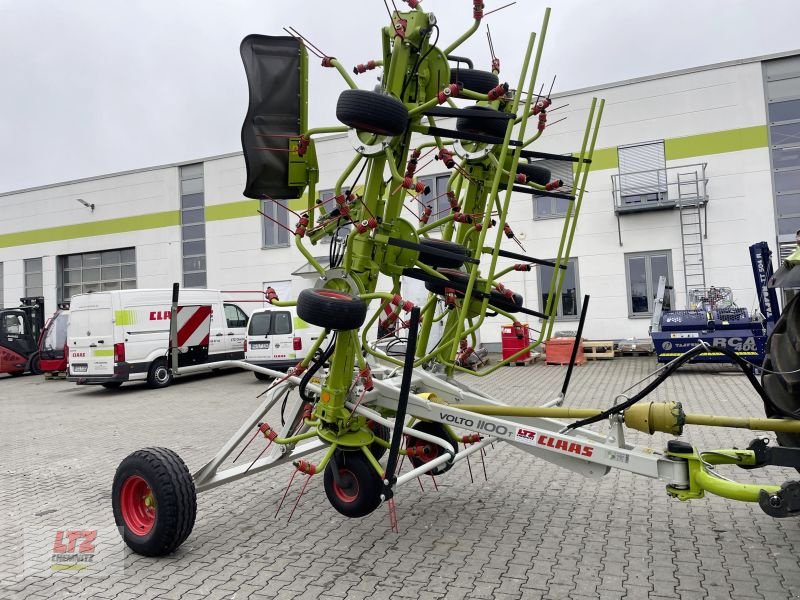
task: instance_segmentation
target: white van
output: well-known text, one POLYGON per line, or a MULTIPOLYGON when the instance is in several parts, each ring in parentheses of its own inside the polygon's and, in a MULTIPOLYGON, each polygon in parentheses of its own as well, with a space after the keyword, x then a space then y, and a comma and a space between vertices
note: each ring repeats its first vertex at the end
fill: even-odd
MULTIPOLYGON (((83 384, 100 384, 108 388, 116 388, 128 381, 144 380, 153 388, 166 387, 172 383, 173 376, 168 368, 167 355, 169 345, 172 289, 132 289, 126 290, 96 292, 73 296, 71 300, 69 328, 67 333, 69 353, 68 380, 83 384)), ((247 314, 236 304, 224 302, 220 291, 200 289, 180 289, 179 305, 207 305, 212 306, 208 355, 202 357, 202 362, 243 359, 247 314)))
MULTIPOLYGON (((252 364, 277 370, 285 370, 294 366, 306 356, 308 351, 322 333, 321 329, 307 323, 298 317, 293 308, 275 308, 257 309, 251 314, 248 325, 245 346, 245 360, 252 364)), ((253 372, 258 379, 269 380, 269 376, 257 372, 253 372)))

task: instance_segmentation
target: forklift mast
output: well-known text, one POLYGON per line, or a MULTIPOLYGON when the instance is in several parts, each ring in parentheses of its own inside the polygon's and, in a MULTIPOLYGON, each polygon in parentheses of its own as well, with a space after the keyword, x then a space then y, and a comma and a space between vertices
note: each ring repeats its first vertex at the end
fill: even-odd
POLYGON ((758 298, 760 310, 764 318, 768 336, 781 315, 775 289, 768 287, 767 283, 773 274, 773 268, 771 260, 772 253, 767 243, 762 241, 754 244, 749 247, 751 262, 758 298))

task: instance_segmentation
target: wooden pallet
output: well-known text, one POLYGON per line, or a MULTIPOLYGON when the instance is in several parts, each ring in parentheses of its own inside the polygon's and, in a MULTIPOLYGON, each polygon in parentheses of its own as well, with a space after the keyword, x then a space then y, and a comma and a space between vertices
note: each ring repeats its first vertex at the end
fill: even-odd
POLYGON ((630 357, 650 356, 655 352, 651 349, 639 349, 635 350, 617 350, 617 356, 630 357))
POLYGON ((615 355, 613 341, 584 341, 583 346, 585 357, 589 360, 613 359, 615 355))

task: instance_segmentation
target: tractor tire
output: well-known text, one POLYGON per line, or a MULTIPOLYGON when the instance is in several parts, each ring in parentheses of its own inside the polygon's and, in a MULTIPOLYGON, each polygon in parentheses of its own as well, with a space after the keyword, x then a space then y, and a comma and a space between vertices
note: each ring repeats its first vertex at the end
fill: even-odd
MULTIPOLYGON (((412 436, 407 436, 406 446, 422 450, 427 448, 427 452, 422 456, 410 456, 409 459, 415 468, 419 467, 440 456, 446 451, 440 446, 412 436)), ((434 422, 426 422, 422 421, 414 425, 412 429, 441 438, 451 444, 456 452, 458 452, 458 441, 443 424, 434 422)), ((454 464, 452 460, 430 470, 426 474, 430 476, 440 475, 450 470, 454 464)))
MULTIPOLYGON (((372 431, 374 435, 386 442, 390 442, 390 431, 388 427, 371 420, 370 419, 367 423, 368 428, 372 431)), ((387 450, 384 446, 374 441, 369 447, 369 449, 377 461, 381 459, 387 450)))
MULTIPOLYGON (((494 118, 466 117, 459 117, 456 121, 456 129, 461 132, 486 135, 502 139, 504 138, 508 121, 506 119, 494 118)), ((477 105, 468 108, 475 110, 498 112, 493 108, 481 105, 477 105)))
POLYGON ((444 251, 461 256, 461 259, 443 257, 425 252, 425 250, 421 250, 419 256, 419 261, 424 264, 434 268, 441 268, 458 269, 463 265, 468 253, 467 248, 463 245, 443 240, 421 238, 419 242, 421 246, 444 251))
POLYGON ((177 454, 169 449, 156 447, 143 449, 132 453, 122 461, 117 469, 112 486, 112 505, 115 522, 121 529, 124 541, 137 554, 154 557, 170 554, 184 542, 191 532, 196 518, 196 491, 192 477, 185 464, 177 454))
POLYGON ((343 91, 339 96, 336 109, 337 119, 344 124, 358 130, 380 135, 395 136, 403 134, 406 130, 408 123, 408 109, 401 101, 391 96, 372 91, 351 89, 343 91))
POLYGON ((550 170, 532 163, 525 163, 519 162, 517 169, 517 173, 521 173, 525 175, 529 181, 541 185, 547 185, 551 180, 551 174, 550 170))
POLYGON ((331 504, 340 514, 352 518, 360 518, 372 513, 381 503, 381 495, 383 484, 381 478, 361 450, 347 451, 337 450, 325 469, 324 474, 324 487, 326 495, 331 504), (338 473, 341 484, 337 482, 333 472, 333 468, 338 468, 338 473))
POLYGON ((36 375, 41 375, 43 372, 41 368, 41 362, 39 353, 37 352, 31 356, 29 363, 29 370, 31 374, 36 375))
POLYGON ((345 293, 326 289, 304 289, 298 296, 296 308, 298 317, 309 323, 329 330, 351 330, 358 329, 364 322, 367 312, 367 304, 361 299, 345 293))
POLYGON ((172 372, 169 370, 166 358, 161 357, 155 360, 151 363, 146 380, 147 386, 153 389, 165 388, 171 385, 174 379, 172 372))
POLYGON ((450 83, 458 83, 464 88, 474 92, 485 94, 499 85, 499 77, 493 73, 480 70, 466 68, 468 69, 451 69, 450 78, 450 83))
MULTIPOLYGON (((800 351, 800 295, 796 295, 786 307, 767 341, 762 384, 769 399, 782 410, 793 413, 800 409, 800 351)), ((800 448, 800 434, 788 432, 776 432, 776 438, 780 446, 800 448)), ((784 416, 766 406, 766 415, 770 418, 783 418, 784 416)))
MULTIPOLYGON (((516 313, 523 306, 524 300, 520 294, 515 293, 511 299, 508 298, 496 290, 490 292, 489 304, 507 312, 516 313)), ((451 269, 439 269, 440 273, 448 277, 449 280, 465 285, 470 277, 464 272, 451 269)), ((435 294, 443 295, 448 285, 444 280, 427 280, 425 286, 426 290, 435 294)), ((456 289, 456 296, 460 298, 464 298, 464 293, 460 290, 456 289)))
POLYGON ((106 389, 119 389, 123 384, 123 382, 119 381, 112 381, 110 382, 106 382, 101 384, 102 387, 106 389))

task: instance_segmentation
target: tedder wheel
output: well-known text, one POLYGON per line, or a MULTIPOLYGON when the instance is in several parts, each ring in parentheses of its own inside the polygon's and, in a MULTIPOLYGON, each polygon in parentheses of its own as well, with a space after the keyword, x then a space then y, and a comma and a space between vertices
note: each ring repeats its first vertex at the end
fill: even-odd
POLYGON ((146 379, 148 387, 153 388, 162 388, 167 387, 173 383, 173 373, 169 370, 166 358, 161 357, 153 361, 148 371, 147 380, 146 379))
POLYGON ((264 373, 256 372, 254 371, 255 378, 261 381, 272 381, 273 378, 269 375, 264 373))
POLYGON ((32 356, 29 362, 29 369, 31 374, 36 375, 41 375, 42 373, 40 356, 38 352, 32 355, 32 356))
POLYGON ((121 387, 123 383, 124 382, 118 381, 113 381, 109 382, 105 382, 101 384, 103 388, 110 389, 117 389, 121 387))
POLYGON ((363 323, 366 317, 367 306, 364 301, 347 293, 326 289, 304 289, 298 296, 296 308, 298 317, 309 323, 316 325, 325 329, 338 330, 349 330, 358 329, 363 323))
MULTIPOLYGON (((794 412, 800 409, 800 351, 800 305, 798 299, 800 295, 796 295, 786 307, 767 341, 762 384, 767 395, 774 404, 788 412, 794 412), (781 373, 770 373, 774 371, 781 373)), ((780 446, 800 447, 800 434, 787 432, 776 432, 776 438, 780 446)), ((784 416, 766 407, 767 418, 780 418, 784 416)))
POLYGON ((521 173, 525 175, 528 180, 540 185, 545 185, 550 182, 551 176, 550 170, 535 164, 519 162, 517 169, 517 173, 521 173))
POLYGON ((374 91, 349 89, 342 92, 339 96, 336 109, 337 119, 344 124, 355 129, 375 134, 390 136, 396 136, 405 132, 408 122, 408 109, 401 101, 391 96, 374 91))
MULTIPOLYGON (((367 421, 367 425, 376 437, 380 438, 386 442, 390 442, 390 431, 388 427, 371 420, 367 421)), ((373 442, 369 447, 369 449, 377 461, 380 460, 387 450, 383 445, 373 442)))
POLYGON ((451 69, 450 79, 450 83, 458 83, 466 89, 480 93, 485 94, 499 85, 499 78, 493 73, 480 70, 468 69, 451 69))
MULTIPOLYGON (((459 117, 456 122, 456 129, 461 132, 472 133, 487 135, 497 138, 504 138, 508 121, 506 119, 498 118, 459 117)), ((487 106, 479 105, 468 107, 471 110, 491 111, 493 113, 499 113, 496 109, 487 106)))
MULTIPOLYGON (((523 306, 524 300, 520 294, 514 293, 511 299, 508 298, 495 289, 490 292, 489 304, 496 307, 511 313, 519 312, 520 308, 523 306)), ((439 269, 438 271, 447 277, 451 281, 464 285, 468 282, 469 276, 464 272, 452 269, 439 269)), ((435 294, 444 294, 448 284, 446 281, 439 279, 432 279, 425 282, 425 286, 426 290, 435 294)), ((464 292, 456 288, 456 296, 460 297, 464 297, 464 292)))
POLYGON ((361 450, 347 451, 337 450, 325 469, 324 474, 324 487, 326 495, 333 507, 340 513, 348 517, 357 518, 368 515, 378 507, 381 501, 382 482, 381 478, 361 450), (334 469, 338 469, 338 478, 334 477, 334 469))
MULTIPOLYGON (((408 436, 406 446, 411 447, 424 452, 421 456, 410 456, 409 459, 415 468, 423 465, 438 457, 445 452, 441 446, 412 436, 408 436)), ((458 441, 443 424, 433 422, 418 422, 412 429, 438 437, 448 442, 453 446, 454 450, 458 451, 458 441)), ((454 463, 450 461, 442 464, 425 473, 431 476, 440 475, 450 470, 454 463)))
POLYGON ((146 556, 162 556, 171 553, 183 543, 192 531, 196 515, 196 493, 192 477, 183 461, 174 451, 164 448, 155 447, 142 449, 132 453, 121 462, 115 474, 112 490, 112 505, 116 525, 121 527, 124 541, 134 552, 146 556))
POLYGON ((435 254, 431 254, 421 250, 419 256, 419 262, 435 268, 446 268, 457 269, 462 266, 467 255, 467 250, 465 246, 444 240, 421 238, 420 241, 421 246, 445 251, 462 257, 461 259, 444 257, 435 254))

